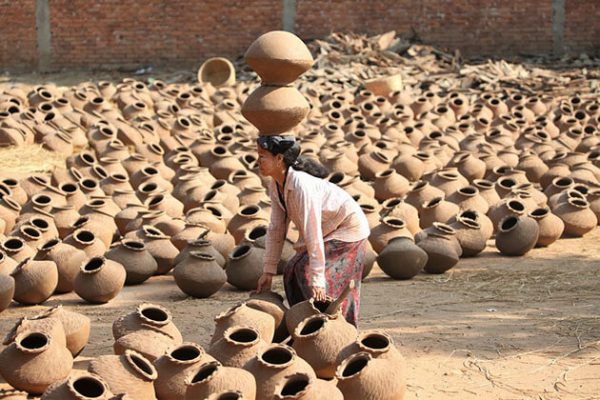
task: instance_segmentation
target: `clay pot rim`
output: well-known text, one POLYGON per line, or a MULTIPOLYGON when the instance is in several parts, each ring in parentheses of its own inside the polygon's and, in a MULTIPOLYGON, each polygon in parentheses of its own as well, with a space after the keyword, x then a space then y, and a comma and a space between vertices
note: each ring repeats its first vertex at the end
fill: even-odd
POLYGON ((108 261, 107 257, 101 256, 97 256, 89 259, 84 260, 81 265, 80 268, 81 273, 91 275, 100 272, 104 268, 108 261), (89 265, 95 267, 91 269, 85 268, 89 265))
POLYGON ((302 320, 294 330, 293 334, 294 340, 301 340, 310 339, 316 337, 319 333, 325 329, 327 324, 329 320, 329 316, 325 314, 319 313, 320 314, 311 315, 302 320), (302 330, 304 329, 306 325, 317 320, 323 321, 320 327, 310 333, 302 334, 302 330))
POLYGON ((250 326, 246 325, 238 325, 227 328, 223 335, 223 340, 232 345, 242 347, 251 347, 257 344, 262 340, 260 334, 258 330, 250 326), (230 337, 234 334, 241 331, 248 331, 254 334, 254 339, 248 342, 241 342, 230 337))
POLYGON ((474 180, 473 181, 473 185, 476 187, 482 186, 484 189, 493 189, 494 185, 494 183, 486 179, 476 179, 474 180))
POLYGON ((47 350, 51 346, 52 340, 51 336, 43 332, 32 330, 33 331, 26 330, 15 336, 14 343, 17 349, 22 352, 28 354, 36 354, 41 353, 47 350), (28 337, 42 337, 47 341, 43 346, 33 349, 27 348, 22 345, 22 341, 28 337))
POLYGON ((392 168, 388 168, 388 169, 381 171, 375 174, 375 177, 376 179, 383 178, 385 179, 390 178, 396 173, 396 170, 392 168))
POLYGON ((574 197, 570 197, 566 200, 568 204, 579 209, 588 209, 590 205, 588 201, 584 198, 574 197))
POLYGON ((473 185, 468 185, 456 190, 458 191, 456 192, 465 197, 474 197, 478 195, 479 195, 479 190, 473 185))
POLYGON ((152 363, 141 354, 133 350, 127 349, 124 355, 128 363, 134 370, 144 380, 151 382, 157 379, 158 375, 156 370, 152 363), (136 363, 136 360, 144 365, 150 372, 147 371, 136 363))
POLYGON ((169 239, 169 236, 164 233, 159 229, 153 225, 145 224, 141 226, 144 232, 145 236, 151 239, 169 239))
POLYGON ((293 364, 297 356, 296 352, 292 347, 283 344, 275 343, 276 344, 271 344, 262 349, 257 353, 256 358, 257 362, 263 366, 270 368, 279 369, 284 369, 293 364), (289 353, 290 359, 284 363, 280 364, 274 364, 270 362, 264 360, 264 354, 268 352, 276 350, 289 353))
POLYGON ((246 230, 244 237, 245 240, 251 243, 253 243, 257 240, 261 238, 265 237, 268 231, 268 225, 266 224, 260 224, 255 226, 251 229, 246 230), (254 238, 252 236, 257 230, 260 230, 259 233, 265 232, 261 235, 254 238))
POLYGON ((507 215, 499 221, 497 227, 499 232, 506 233, 507 233, 517 228, 519 221, 521 217, 517 215, 507 215), (511 225, 507 227, 504 225, 508 223, 511 222, 511 225))
POLYGON ((32 240, 39 240, 42 236, 42 232, 34 226, 26 224, 24 224, 19 227, 19 232, 26 237, 32 240), (34 233, 38 235, 37 237, 33 236, 32 233, 34 233), (30 230, 32 232, 26 232, 26 230, 30 230))
POLYGON ((194 258, 196 258, 203 261, 214 261, 216 260, 214 256, 208 253, 198 250, 193 250, 189 252, 189 255, 194 258))
POLYGON ((315 379, 315 378, 304 372, 298 372, 284 376, 282 380, 278 383, 275 389, 275 399, 277 400, 296 399, 301 397, 309 391, 315 379), (306 386, 301 390, 292 394, 287 395, 283 395, 282 392, 287 385, 299 381, 306 381, 306 386))
MULTIPOLYGON (((446 236, 451 236, 456 234, 456 230, 449 225, 441 222, 435 221, 432 225, 435 229, 436 231, 440 231, 441 233, 439 234, 446 236)), ((435 235, 436 233, 435 232, 430 234, 431 235, 435 235)))
POLYGON ((165 326, 172 322, 172 316, 169 310, 162 306, 156 304, 150 303, 140 303, 136 308, 135 312, 138 318, 140 318, 143 322, 153 326, 165 326), (164 316, 164 320, 160 320, 152 319, 146 316, 144 312, 150 309, 156 310, 165 315, 164 316))
POLYGON ((386 216, 382 218, 381 217, 381 222, 387 226, 391 227, 395 229, 402 229, 406 228, 407 224, 405 220, 401 218, 394 216, 386 216))
POLYGON ((457 221, 469 229, 481 229, 481 224, 476 220, 471 219, 458 216, 457 221))
POLYGON ((8 195, 3 195, 5 196, 1 196, 0 199, 4 201, 8 206, 9 207, 18 212, 20 212, 22 208, 12 197, 8 195))
POLYGON ((68 390, 73 396, 77 396, 77 399, 82 400, 92 400, 97 399, 109 393, 109 388, 102 378, 92 373, 87 372, 80 375, 74 376, 70 376, 67 381, 66 385, 68 390), (102 392, 98 396, 90 397, 85 395, 79 391, 76 387, 77 381, 90 381, 97 385, 101 388, 102 392))
POLYGON ((575 182, 571 177, 568 176, 560 177, 561 176, 554 178, 551 183, 553 187, 560 188, 567 188, 572 186, 576 183, 575 182), (567 182, 569 182, 568 186, 567 182))
POLYGON ((364 369, 373 358, 369 353, 364 351, 360 351, 349 356, 342 361, 338 366, 336 370, 335 376, 338 381, 342 381, 351 379, 356 377, 360 375, 364 369), (354 362, 360 359, 367 361, 364 366, 358 371, 350 375, 346 376, 345 377, 343 373, 350 363, 354 362))
POLYGON ((97 240, 96 236, 92 231, 80 228, 74 231, 71 235, 73 240, 77 243, 83 245, 91 245, 97 240), (81 236, 82 234, 91 235, 91 240, 82 240, 81 236))
POLYGON ((18 251, 22 249, 26 246, 27 246, 24 240, 18 237, 12 236, 8 236, 1 244, 2 249, 8 254, 12 253, 13 252, 18 251), (21 243, 21 247, 20 245, 18 249, 11 249, 6 247, 6 243, 10 242, 8 241, 12 242, 15 241, 13 242, 21 243))
POLYGON ((547 207, 539 207, 535 209, 528 213, 528 216, 536 220, 541 220, 545 218, 551 214, 551 210, 547 207))
POLYGON ((526 207, 524 203, 518 198, 510 198, 512 199, 507 199, 506 204, 505 202, 507 208, 514 213, 521 215, 525 213, 526 209, 526 207))
POLYGON ((203 363, 194 371, 189 374, 185 382, 187 387, 193 387, 196 385, 203 384, 209 382, 214 378, 220 368, 223 368, 223 365, 219 361, 213 360, 215 361, 210 361, 203 363), (195 381, 196 377, 202 372, 209 368, 214 368, 214 370, 207 376, 201 380, 195 381))
POLYGON ((120 242, 122 246, 129 250, 139 252, 146 250, 146 246, 142 240, 131 238, 125 238, 120 241, 120 242))
POLYGON ((164 355, 170 362, 180 365, 189 365, 198 363, 206 354, 206 352, 201 346, 196 343, 192 342, 184 342, 174 348, 164 355), (193 349, 197 351, 198 355, 193 358, 189 359, 180 359, 175 357, 174 353, 185 349, 193 349))
POLYGON ((372 331, 366 331, 359 333, 356 342, 357 346, 363 351, 373 354, 379 355, 387 352, 391 349, 394 344, 394 342, 391 336, 385 332, 378 330, 372 331), (387 341, 387 345, 381 348, 370 347, 364 344, 363 341, 371 337, 378 337, 383 340, 387 341))
POLYGON ((445 201, 444 196, 436 196, 430 200, 425 202, 421 205, 423 209, 432 209, 437 207, 443 202, 445 201))

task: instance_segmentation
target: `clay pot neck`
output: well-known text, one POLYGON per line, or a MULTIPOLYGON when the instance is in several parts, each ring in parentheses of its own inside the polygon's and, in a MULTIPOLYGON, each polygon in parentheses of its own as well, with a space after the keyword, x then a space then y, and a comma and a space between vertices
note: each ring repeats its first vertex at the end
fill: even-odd
POLYGON ((94 274, 99 272, 102 270, 106 263, 106 259, 103 257, 93 257, 88 261, 81 266, 81 269, 82 273, 87 274, 94 274))
POLYGON ((255 345, 259 342, 260 338, 259 334, 254 328, 248 327, 243 327, 235 326, 237 327, 232 327, 226 330, 224 334, 224 340, 230 344, 235 346, 246 347, 251 347, 255 345))
POLYGON ((142 304, 137 308, 136 312, 139 318, 144 322, 154 326, 165 326, 169 324, 172 319, 169 311, 162 307, 157 305, 147 304, 142 304))
POLYGON ((139 354, 128 349, 125 353, 125 357, 127 362, 141 379, 150 382, 154 381, 158 377, 157 372, 153 365, 145 358, 139 354))
POLYGON ((15 340, 16 346, 19 351, 24 353, 31 354, 38 354, 43 352, 47 350, 50 346, 51 342, 51 338, 44 333, 40 332, 34 332, 26 331, 16 336, 15 340))
POLYGON ((263 366, 270 369, 284 369, 293 364, 296 356, 295 351, 291 347, 284 345, 272 345, 268 347, 258 354, 257 361, 263 366))
POLYGON ((393 342, 390 336, 382 332, 375 332, 371 333, 365 333, 360 335, 357 342, 358 346, 361 350, 366 351, 372 354, 383 354, 389 351, 393 343, 393 342))
POLYGON ((181 345, 170 352, 167 357, 173 363, 181 365, 191 365, 196 363, 203 357, 204 353, 201 347, 193 343, 188 343, 181 345))
POLYGON ((67 383, 67 387, 70 393, 75 399, 82 400, 91 400, 105 397, 109 390, 106 384, 102 381, 90 375, 86 375, 75 378, 75 377, 70 378, 67 383))

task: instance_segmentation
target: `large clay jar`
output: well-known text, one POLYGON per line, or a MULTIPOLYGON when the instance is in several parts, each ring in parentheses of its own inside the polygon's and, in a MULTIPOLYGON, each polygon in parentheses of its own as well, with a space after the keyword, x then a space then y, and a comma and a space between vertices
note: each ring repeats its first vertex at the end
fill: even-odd
POLYGON ((143 283, 157 272, 158 266, 156 261, 147 250, 143 242, 135 239, 124 239, 119 246, 113 248, 106 253, 106 258, 117 262, 124 266, 126 271, 126 285, 134 285, 143 283))
POLYGON ((230 367, 242 368, 246 363, 260 351, 268 345, 260 336, 257 330, 248 326, 234 326, 226 330, 223 337, 217 341, 213 343, 208 351, 208 353, 225 366, 230 367))
POLYGON ((157 397, 161 400, 179 400, 185 398, 185 394, 187 389, 186 381, 190 373, 195 370, 201 365, 214 360, 214 358, 206 353, 202 347, 194 343, 184 343, 157 359, 154 364, 157 371, 158 377, 154 382, 154 385, 157 397))
POLYGON ((410 184, 408 180, 393 169, 388 169, 376 174, 375 177, 374 187, 376 200, 383 201, 389 199, 389 198, 402 197, 410 190, 410 184))
POLYGON ((204 298, 209 297, 218 291, 224 285, 227 280, 227 274, 218 263, 213 255, 199 251, 192 251, 174 267, 173 274, 177 286, 187 295, 198 298, 204 298))
POLYGON ((250 205, 242 208, 230 221, 227 228, 234 238, 236 243, 241 242, 244 238, 246 231, 250 230, 259 225, 268 224, 268 214, 257 205, 250 205))
POLYGON ((381 219, 380 224, 373 228, 369 237, 369 240, 375 252, 380 253, 387 245, 390 240, 397 237, 403 237, 412 238, 411 232, 407 229, 406 224, 402 219, 390 216, 386 216, 381 219))
POLYGON ((275 325, 275 319, 269 314, 250 307, 243 302, 219 314, 215 318, 215 329, 211 339, 211 345, 218 340, 222 338, 227 329, 234 326, 251 326, 259 332, 261 339, 268 343, 272 341, 274 335, 275 325))
POLYGON ((446 224, 436 222, 426 234, 424 238, 417 242, 418 246, 426 252, 428 257, 424 270, 429 273, 441 274, 455 266, 463 252, 457 239, 455 230, 446 224))
POLYGON ((227 261, 225 271, 227 275, 227 282, 241 290, 252 290, 256 289, 258 281, 262 274, 262 263, 264 255, 264 249, 257 246, 245 245, 240 245, 231 253, 227 261))
POLYGON ((53 294, 58 282, 58 271, 55 263, 51 261, 41 260, 26 259, 19 264, 11 274, 15 281, 15 287, 14 300, 20 303, 29 305, 40 304, 46 301, 53 294))
POLYGON ((56 318, 50 318, 36 319, 35 317, 29 318, 25 317, 18 320, 6 335, 2 343, 4 345, 8 345, 15 341, 16 337, 25 332, 36 332, 45 334, 56 343, 65 348, 67 343, 65 330, 60 320, 56 318))
POLYGON ((257 382, 250 372, 240 368, 226 367, 217 361, 211 361, 201 365, 196 371, 190 374, 187 383, 187 390, 185 396, 186 400, 206 399, 211 394, 223 391, 238 391, 242 393, 244 399, 255 399, 257 390, 257 382))
POLYGON ((477 255, 485 249, 487 240, 486 232, 482 228, 481 224, 475 220, 457 215, 454 222, 449 225, 455 230, 457 239, 462 249, 462 257, 472 257, 477 255))
POLYGON ((434 174, 434 175, 429 183, 434 187, 441 190, 445 193, 444 197, 447 198, 454 194, 456 191, 468 183, 465 178, 461 175, 455 170, 441 170, 434 174))
POLYGON ((312 378, 308 374, 302 373, 297 373, 287 376, 278 384, 276 389, 275 400, 318 400, 322 399, 335 400, 343 400, 344 396, 334 383, 325 380, 312 378))
POLYGON ((113 394, 127 394, 131 400, 156 400, 153 382, 157 377, 157 372, 153 365, 145 358, 134 351, 127 350, 124 355, 103 355, 91 361, 88 370, 93 373, 101 377, 106 383, 113 394))
POLYGON ((15 287, 15 282, 12 276, 5 274, 0 274, 0 312, 1 312, 8 308, 12 301, 14 295, 15 287))
POLYGON ((90 332, 90 319, 82 314, 64 309, 62 305, 57 305, 29 319, 32 320, 41 320, 51 318, 56 318, 61 322, 65 333, 67 347, 75 358, 84 348, 88 343, 90 332))
POLYGON ((368 353, 375 358, 384 359, 389 360, 393 368, 405 370, 405 360, 395 345, 391 336, 384 332, 376 330, 374 331, 368 331, 360 333, 354 342, 341 350, 338 356, 338 364, 351 355, 362 351, 368 353))
POLYGON ((81 265, 80 270, 73 283, 73 287, 78 296, 90 303, 106 303, 116 297, 123 287, 126 279, 126 273, 125 269, 121 264, 103 257, 94 257, 85 262, 81 265))
POLYGON ((261 78, 263 84, 272 85, 286 85, 292 83, 302 74, 311 68, 314 61, 310 52, 304 43, 294 34, 284 31, 271 31, 262 35, 253 42, 247 50, 244 56, 246 62, 261 78))
POLYGON ((529 217, 533 218, 537 223, 539 228, 539 235, 536 243, 536 247, 546 247, 553 243, 560 238, 564 230, 564 222, 547 208, 538 208, 528 213, 529 217))
POLYGON ((57 239, 52 239, 41 246, 35 259, 47 260, 52 261, 56 264, 58 272, 58 283, 56 289, 56 293, 67 293, 73 291, 73 284, 83 262, 88 258, 84 251, 63 243, 57 239))
POLYGON ((442 197, 436 197, 421 206, 420 219, 421 227, 424 229, 432 226, 434 222, 438 222, 447 223, 460 211, 460 207, 454 203, 447 201, 442 197))
POLYGON ((463 153, 455 160, 459 173, 463 176, 470 182, 476 179, 482 179, 486 172, 486 166, 485 162, 476 157, 470 153, 463 153))
POLYGON ((142 228, 143 232, 143 240, 147 251, 150 253, 157 263, 157 270, 156 274, 162 275, 168 273, 175 265, 175 260, 180 252, 172 243, 169 236, 165 235, 159 229, 145 224, 142 228))
POLYGON ((426 252, 414 243, 414 239, 406 237, 398 237, 390 240, 385 248, 377 257, 377 262, 380 268, 389 276, 394 279, 409 279, 415 276, 422 271, 428 260, 428 256, 426 252))
POLYGON ((25 243, 25 241, 20 238, 16 237, 8 237, 1 243, 2 250, 12 259, 17 262, 20 262, 30 257, 34 257, 36 253, 34 249, 25 243))
POLYGON ((296 328, 302 321, 310 316, 316 315, 322 313, 324 313, 331 304, 331 300, 329 299, 325 301, 316 301, 312 298, 298 303, 297 303, 289 308, 286 313, 285 318, 286 326, 289 332, 294 332, 296 328))
POLYGON ((25 331, 18 335, 13 342, 0 353, 0 373, 3 377, 12 387, 33 394, 41 394, 49 386, 55 382, 65 379, 71 371, 73 364, 73 357, 67 348, 44 333, 32 331, 25 331))
POLYGON ((172 321, 170 312, 165 308, 159 305, 143 303, 136 307, 136 310, 118 318, 113 323, 112 328, 113 336, 116 340, 132 332, 143 330, 159 331, 172 338, 177 345, 182 343, 182 336, 178 329, 172 321))
POLYGON ((242 115, 259 130, 262 135, 276 135, 289 131, 298 125, 306 116, 309 110, 309 105, 306 100, 298 90, 294 87, 260 86, 248 97, 242 106, 242 115))
POLYGON ((405 177, 412 182, 418 181, 422 177, 425 170, 425 166, 423 161, 415 154, 407 154, 399 156, 393 161, 392 166, 398 173, 405 177))
POLYGON ((565 202, 558 205, 553 211, 564 223, 564 234, 573 237, 581 237, 595 228, 598 223, 596 216, 590 208, 590 204, 586 200, 572 197, 565 202))
POLYGON ((4 220, 5 224, 4 231, 0 233, 6 233, 11 232, 13 228, 21 210, 21 206, 11 196, 5 195, 0 198, 0 219, 4 220))
POLYGON ((293 334, 293 347, 297 355, 309 363, 319 378, 328 379, 335 377, 335 370, 337 365, 336 360, 338 353, 345 347, 356 339, 357 331, 355 327, 344 319, 340 312, 333 315, 321 314, 309 317, 302 321, 297 327, 293 334))
POLYGON ((494 186, 494 183, 484 179, 473 180, 473 185, 479 190, 479 194, 484 198, 490 207, 494 205, 500 201, 500 197, 494 186))
POLYGON ((97 375, 86 372, 69 377, 67 380, 55 383, 46 389, 41 399, 44 400, 87 400, 91 399, 100 400, 111 400, 113 396, 109 389, 107 384, 97 375))
POLYGON ((404 373, 403 369, 391 368, 388 360, 375 358, 367 352, 358 352, 343 360, 336 372, 337 386, 343 394, 345 399, 378 400, 403 400, 405 394, 406 386, 404 373))
POLYGON ((274 344, 267 347, 246 363, 244 369, 252 373, 256 379, 257 389, 256 400, 272 400, 276 393, 278 383, 286 376, 296 373, 304 373, 313 378, 316 378, 315 373, 310 365, 296 354, 295 350, 288 346, 280 344, 274 344))
POLYGON ((537 222, 533 219, 527 216, 521 216, 509 215, 500 221, 495 241, 496 246, 501 254, 511 256, 521 256, 527 253, 536 245, 539 234, 539 228, 537 222))
POLYGON ((118 338, 113 345, 114 354, 123 355, 128 350, 133 350, 140 354, 153 363, 157 359, 165 354, 177 345, 174 341, 172 337, 160 331, 156 331, 149 329, 141 329, 127 334, 118 338))

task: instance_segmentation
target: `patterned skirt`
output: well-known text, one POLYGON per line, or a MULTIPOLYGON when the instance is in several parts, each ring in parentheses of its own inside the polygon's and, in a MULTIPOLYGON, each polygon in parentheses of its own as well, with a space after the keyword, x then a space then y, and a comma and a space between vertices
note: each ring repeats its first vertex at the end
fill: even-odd
MULTIPOLYGON (((326 288, 326 295, 336 299, 353 278, 356 285, 342 304, 342 312, 347 321, 357 326, 360 303, 360 287, 362 274, 367 252, 366 239, 356 242, 344 242, 336 240, 327 241, 324 245, 326 264, 325 268, 326 288)), ((285 267, 283 279, 287 299, 290 306, 311 298, 311 271, 307 252, 301 252, 291 258, 285 267)))

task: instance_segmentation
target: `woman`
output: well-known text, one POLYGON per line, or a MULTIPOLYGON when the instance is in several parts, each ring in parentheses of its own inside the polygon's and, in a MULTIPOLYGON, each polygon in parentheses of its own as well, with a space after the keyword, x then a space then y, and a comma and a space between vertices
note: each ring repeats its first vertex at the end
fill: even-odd
POLYGON ((300 233, 298 242, 294 246, 297 253, 284 268, 284 285, 287 299, 290 305, 312 298, 316 301, 324 301, 328 297, 336 299, 353 278, 356 285, 342 305, 342 311, 347 321, 357 326, 359 308, 360 282, 366 256, 366 241, 370 233, 367 220, 360 207, 346 191, 323 179, 327 174, 326 169, 316 162, 300 156, 300 145, 293 136, 261 136, 257 141, 259 174, 272 178, 269 189, 272 204, 271 218, 267 234, 263 274, 259 280, 257 291, 267 291, 271 289, 272 279, 276 273, 289 223, 293 221, 300 233))

